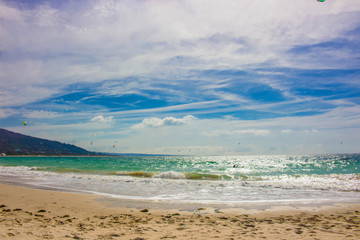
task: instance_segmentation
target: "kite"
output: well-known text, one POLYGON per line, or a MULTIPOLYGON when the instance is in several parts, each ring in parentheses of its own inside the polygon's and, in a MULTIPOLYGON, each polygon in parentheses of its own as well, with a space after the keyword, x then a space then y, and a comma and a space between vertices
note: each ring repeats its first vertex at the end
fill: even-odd
POLYGON ((25 126, 28 124, 26 123, 28 122, 24 121, 21 123, 25 126))
POLYGON ((319 2, 324 2, 326 0, 316 0, 319 2))

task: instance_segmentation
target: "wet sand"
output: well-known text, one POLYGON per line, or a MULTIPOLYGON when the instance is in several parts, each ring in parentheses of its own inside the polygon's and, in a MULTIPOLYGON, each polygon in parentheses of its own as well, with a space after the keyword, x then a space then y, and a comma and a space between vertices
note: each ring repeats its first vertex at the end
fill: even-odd
POLYGON ((360 239, 360 204, 336 204, 322 207, 316 206, 297 209, 287 206, 263 210, 245 209, 238 208, 234 209, 225 208, 217 209, 206 206, 202 207, 190 208, 185 210, 168 207, 161 208, 161 204, 134 203, 129 207, 125 201, 124 206, 111 204, 111 200, 104 200, 98 196, 27 188, 9 185, 0 185, 0 239, 131 239, 135 240, 150 239, 285 239, 324 239, 328 240, 351 239, 360 239))

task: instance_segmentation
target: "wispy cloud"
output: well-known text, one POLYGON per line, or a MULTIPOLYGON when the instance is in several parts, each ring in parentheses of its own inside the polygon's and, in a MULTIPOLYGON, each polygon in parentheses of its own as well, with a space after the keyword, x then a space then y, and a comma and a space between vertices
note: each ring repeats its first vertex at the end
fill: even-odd
POLYGON ((58 113, 49 111, 39 110, 34 110, 36 111, 31 111, 23 113, 24 117, 27 118, 32 118, 36 119, 39 118, 43 118, 50 119, 55 118, 59 116, 58 113))
POLYGON ((258 136, 265 136, 270 134, 270 130, 262 129, 246 129, 242 130, 232 130, 234 131, 226 130, 216 130, 211 132, 205 133, 204 134, 208 136, 216 136, 227 135, 231 136, 240 135, 244 135, 248 134, 258 136))
POLYGON ((0 118, 6 118, 11 116, 15 114, 16 113, 18 112, 9 108, 0 108, 0 118))

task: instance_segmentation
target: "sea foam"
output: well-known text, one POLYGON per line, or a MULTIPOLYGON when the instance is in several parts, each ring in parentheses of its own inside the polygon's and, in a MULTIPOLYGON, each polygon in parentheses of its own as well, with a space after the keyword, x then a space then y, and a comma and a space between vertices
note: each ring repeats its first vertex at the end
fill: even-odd
POLYGON ((154 178, 171 179, 185 179, 186 177, 183 173, 179 172, 171 171, 167 171, 169 172, 161 172, 161 173, 154 176, 153 176, 154 178))

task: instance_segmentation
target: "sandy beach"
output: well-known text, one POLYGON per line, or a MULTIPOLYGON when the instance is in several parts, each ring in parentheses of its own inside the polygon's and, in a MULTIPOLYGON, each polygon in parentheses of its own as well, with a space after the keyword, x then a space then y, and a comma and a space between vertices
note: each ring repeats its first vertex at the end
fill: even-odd
POLYGON ((147 239, 315 239, 337 239, 360 239, 360 205, 333 205, 320 208, 297 209, 286 207, 257 211, 252 211, 241 209, 225 209, 199 208, 192 211, 155 207, 151 208, 144 203, 134 207, 113 207, 106 201, 99 201, 99 196, 34 189, 8 185, 0 185, 0 239, 132 239, 136 240, 147 239))

